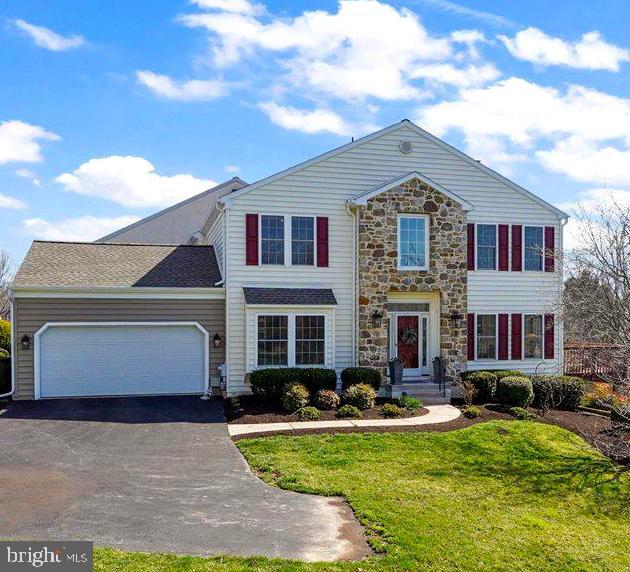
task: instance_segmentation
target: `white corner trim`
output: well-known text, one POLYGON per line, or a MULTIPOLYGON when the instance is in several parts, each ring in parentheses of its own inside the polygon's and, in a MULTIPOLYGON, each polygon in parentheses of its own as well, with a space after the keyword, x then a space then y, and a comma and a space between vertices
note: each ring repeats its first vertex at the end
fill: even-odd
POLYGON ((437 191, 447 196, 461 205, 464 211, 469 211, 473 210, 473 206, 468 202, 455 193, 445 188, 428 177, 417 171, 412 171, 377 186, 367 191, 354 196, 348 200, 348 204, 366 205, 368 200, 388 190, 406 183, 415 178, 420 180, 437 191))
POLYGON ((112 321, 110 322, 46 322, 34 335, 34 398, 37 400, 41 398, 41 346, 40 337, 51 327, 100 327, 151 326, 162 327, 189 326, 197 328, 204 335, 204 394, 209 394, 209 380, 210 366, 209 349, 210 338, 209 333, 199 322, 193 321, 176 321, 160 322, 138 321, 112 321))
POLYGON ((69 287, 35 287, 33 288, 16 288, 11 291, 12 296, 16 298, 60 298, 83 299, 166 299, 183 300, 216 299, 221 300, 225 299, 225 288, 162 288, 140 287, 113 287, 97 288, 87 287, 83 288, 69 287))

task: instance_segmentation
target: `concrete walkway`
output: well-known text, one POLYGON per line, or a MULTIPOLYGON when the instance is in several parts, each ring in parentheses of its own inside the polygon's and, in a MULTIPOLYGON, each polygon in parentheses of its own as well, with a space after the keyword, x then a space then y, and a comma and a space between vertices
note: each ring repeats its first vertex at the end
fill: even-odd
POLYGON ((228 431, 231 437, 266 432, 289 431, 305 429, 338 428, 356 427, 360 428, 375 427, 413 426, 444 423, 457 419, 461 414, 460 410, 448 404, 443 405, 427 406, 429 413, 421 416, 406 418, 391 419, 341 420, 294 422, 278 423, 240 424, 228 424, 228 431))

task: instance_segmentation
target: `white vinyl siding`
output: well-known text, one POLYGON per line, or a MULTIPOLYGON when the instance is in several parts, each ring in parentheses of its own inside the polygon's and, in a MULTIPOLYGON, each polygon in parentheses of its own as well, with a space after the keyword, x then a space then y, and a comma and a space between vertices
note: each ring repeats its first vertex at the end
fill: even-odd
POLYGON ((214 249, 217 261, 222 277, 224 277, 224 237, 225 223, 223 213, 221 213, 214 221, 207 235, 207 244, 212 245, 214 249))

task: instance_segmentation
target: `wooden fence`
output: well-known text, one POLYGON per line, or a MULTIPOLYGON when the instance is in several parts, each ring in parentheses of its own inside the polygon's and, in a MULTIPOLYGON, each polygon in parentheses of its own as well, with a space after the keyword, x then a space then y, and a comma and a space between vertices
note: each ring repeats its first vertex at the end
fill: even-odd
POLYGON ((611 378, 619 376, 627 366, 624 366, 619 360, 621 346, 609 344, 571 343, 565 343, 564 348, 564 373, 568 375, 573 375, 594 380, 611 378))

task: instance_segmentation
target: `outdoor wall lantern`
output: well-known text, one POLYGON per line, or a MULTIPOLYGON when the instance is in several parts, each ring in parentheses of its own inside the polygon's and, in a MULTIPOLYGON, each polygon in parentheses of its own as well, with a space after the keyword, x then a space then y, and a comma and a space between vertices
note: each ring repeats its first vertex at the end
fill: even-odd
POLYGON ((459 313, 455 312, 456 313, 452 313, 450 317, 451 323, 453 327, 458 328, 460 327, 462 323, 463 315, 459 313))
POLYGON ((215 333, 214 337, 213 335, 213 346, 216 348, 220 348, 222 340, 220 335, 218 333, 215 333))
POLYGON ((21 344, 21 348, 24 350, 29 350, 30 348, 30 338, 29 336, 25 334, 20 340, 21 344))
POLYGON ((376 310, 371 314, 372 324, 374 328, 378 328, 381 326, 383 318, 383 313, 378 311, 379 310, 376 310))

